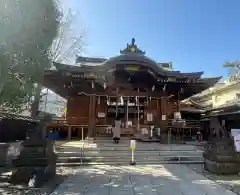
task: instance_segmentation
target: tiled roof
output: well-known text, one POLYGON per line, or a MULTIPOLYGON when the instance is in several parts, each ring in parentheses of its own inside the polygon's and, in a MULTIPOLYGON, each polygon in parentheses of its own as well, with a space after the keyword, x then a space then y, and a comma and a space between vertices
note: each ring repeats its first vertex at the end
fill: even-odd
POLYGON ((0 112, 0 121, 1 119, 5 119, 20 120, 25 120, 31 122, 39 122, 39 120, 37 119, 31 118, 33 117, 19 115, 11 113, 4 112, 0 112))

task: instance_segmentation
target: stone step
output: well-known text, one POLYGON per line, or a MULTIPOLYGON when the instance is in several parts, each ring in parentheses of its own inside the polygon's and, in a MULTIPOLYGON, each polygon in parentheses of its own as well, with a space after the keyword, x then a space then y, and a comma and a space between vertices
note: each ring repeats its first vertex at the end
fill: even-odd
MULTIPOLYGON (((185 155, 194 156, 201 156, 204 154, 201 152, 167 152, 148 152, 144 151, 140 152, 141 151, 136 151, 135 150, 134 155, 139 156, 181 156, 185 155)), ((123 151, 115 153, 113 152, 115 151, 84 151, 83 153, 79 153, 77 154, 86 155, 84 156, 89 155, 97 156, 95 155, 108 156, 121 156, 130 155, 133 153, 130 151, 123 151)), ((59 154, 59 156, 65 155, 67 154, 59 154)))
MULTIPOLYGON (((103 140, 106 141, 104 140, 108 141, 114 139, 111 137, 95 137, 95 141, 101 141, 103 140)), ((127 137, 123 136, 125 137, 121 137, 120 140, 131 140, 131 137, 127 137)))
MULTIPOLYGON (((130 148, 125 149, 115 148, 110 148, 106 149, 98 148, 92 149, 88 148, 84 148, 82 149, 71 149, 67 150, 63 149, 63 150, 56 149, 55 152, 56 153, 71 153, 88 152, 112 152, 112 153, 116 152, 118 153, 131 152, 130 148)), ((196 153, 201 154, 204 152, 200 150, 164 150, 154 149, 150 150, 140 149, 135 149, 134 152, 143 153, 196 153)))
MULTIPOLYGON (((72 152, 66 153, 68 152, 62 152, 56 153, 58 157, 78 157, 83 155, 86 156, 93 156, 91 157, 100 156, 106 157, 111 156, 118 157, 131 156, 131 151, 119 151, 116 153, 115 153, 112 151, 84 151, 83 153, 81 152, 72 152)), ((202 152, 154 152, 156 151, 149 152, 143 151, 145 152, 135 151, 134 154, 136 157, 139 156, 149 157, 150 156, 202 156, 202 152)))
MULTIPOLYGON (((125 161, 127 162, 131 160, 131 156, 125 156, 124 158, 106 157, 59 157, 57 161, 60 162, 82 162, 80 161, 87 162, 125 162, 125 161)), ((161 156, 157 157, 151 156, 153 157, 135 157, 135 160, 138 161, 150 161, 148 162, 155 161, 192 161, 201 160, 204 159, 200 156, 180 156, 182 157, 168 156, 163 157, 161 156)))
MULTIPOLYGON (((67 163, 57 162, 57 166, 68 166, 66 167, 75 166, 81 166, 98 165, 124 165, 128 166, 129 165, 131 161, 127 162, 93 162, 83 163, 79 162, 75 163, 67 163)), ((180 161, 182 162, 174 161, 149 161, 136 162, 137 165, 151 165, 168 164, 203 164, 203 162, 202 160, 199 160, 195 161, 180 161)))
MULTIPOLYGON (((113 144, 115 145, 108 144, 110 145, 104 144, 106 145, 87 144, 89 145, 84 144, 86 145, 72 146, 59 146, 55 147, 55 150, 59 150, 62 149, 66 150, 73 149, 87 148, 92 149, 96 148, 105 149, 113 149, 111 148, 120 149, 129 149, 130 147, 130 145, 129 144, 125 145, 120 145, 122 144, 117 145, 113 144)), ((168 150, 186 151, 194 151, 199 150, 195 147, 178 147, 174 146, 174 147, 169 146, 163 147, 165 146, 152 146, 136 145, 135 149, 138 150, 165 150, 170 151, 168 150)))
MULTIPOLYGON (((54 148, 59 150, 61 149, 68 150, 72 149, 89 148, 93 149, 96 148, 107 149, 111 148, 120 149, 129 149, 130 145, 130 142, 115 144, 107 142, 105 143, 94 143, 74 142, 71 142, 60 145, 58 145, 54 148)), ((184 151, 182 150, 191 151, 189 150, 193 151, 197 150, 197 147, 193 145, 178 145, 174 144, 172 145, 162 144, 158 144, 140 143, 141 144, 136 143, 136 150, 179 150, 184 151)))

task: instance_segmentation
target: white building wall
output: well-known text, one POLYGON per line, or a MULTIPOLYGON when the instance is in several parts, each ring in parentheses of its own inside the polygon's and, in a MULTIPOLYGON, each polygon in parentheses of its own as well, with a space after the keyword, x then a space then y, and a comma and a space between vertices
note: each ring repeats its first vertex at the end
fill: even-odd
POLYGON ((67 104, 67 100, 56 94, 52 92, 48 92, 47 95, 43 96, 39 104, 39 110, 42 111, 55 115, 58 117, 61 117, 65 115, 64 109, 65 110, 67 104))
POLYGON ((195 97, 193 97, 193 100, 201 106, 205 107, 206 108, 216 108, 230 102, 239 101, 240 101, 240 81, 232 81, 230 82, 226 81, 223 83, 219 83, 214 86, 215 87, 210 88, 199 94, 195 95, 195 97))
POLYGON ((212 97, 213 103, 213 107, 215 108, 223 105, 230 102, 239 101, 240 99, 240 81, 239 83, 228 86, 224 89, 216 92, 212 97))

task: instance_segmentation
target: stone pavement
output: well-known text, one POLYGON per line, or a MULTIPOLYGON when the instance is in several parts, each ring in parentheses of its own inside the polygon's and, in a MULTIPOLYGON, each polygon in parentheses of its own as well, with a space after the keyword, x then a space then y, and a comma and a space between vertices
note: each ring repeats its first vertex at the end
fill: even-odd
POLYGON ((106 165, 86 166, 75 169, 74 174, 66 179, 52 194, 53 195, 93 195, 236 195, 236 194, 220 186, 201 175, 200 175, 183 165, 171 165, 148 166, 110 166, 106 165))

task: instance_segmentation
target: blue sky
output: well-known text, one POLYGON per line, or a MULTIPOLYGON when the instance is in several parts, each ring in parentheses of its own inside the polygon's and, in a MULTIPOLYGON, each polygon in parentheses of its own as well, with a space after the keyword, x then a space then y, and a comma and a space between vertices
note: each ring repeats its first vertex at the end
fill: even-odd
POLYGON ((66 8, 70 7, 75 11, 79 13, 79 18, 74 28, 80 28, 84 27, 86 31, 85 36, 85 43, 87 44, 86 53, 87 56, 110 57, 119 54, 119 50, 125 48, 126 43, 130 42, 133 37, 136 39, 136 43, 141 49, 146 51, 147 56, 159 62, 173 62, 174 69, 184 72, 204 71, 206 76, 212 76, 227 75, 227 70, 221 67, 224 62, 240 59, 239 47, 240 43, 240 0, 143 0, 63 0, 66 8))

